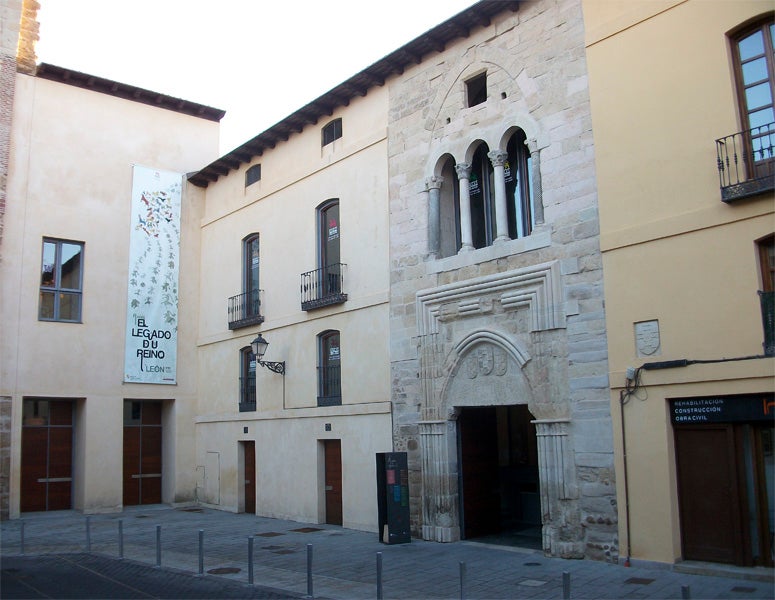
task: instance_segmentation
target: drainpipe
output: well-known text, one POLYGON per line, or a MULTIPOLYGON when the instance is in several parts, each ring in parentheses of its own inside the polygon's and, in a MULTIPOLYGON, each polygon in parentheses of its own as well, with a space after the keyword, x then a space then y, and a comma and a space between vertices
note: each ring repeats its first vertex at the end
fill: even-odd
POLYGON ((625 567, 630 567, 631 546, 630 539, 630 522, 629 501, 628 478, 626 440, 625 417, 624 407, 626 395, 624 389, 620 393, 620 405, 621 425, 622 447, 623 464, 624 486, 624 500, 625 516, 626 536, 627 540, 626 547, 626 556, 624 564, 625 567))

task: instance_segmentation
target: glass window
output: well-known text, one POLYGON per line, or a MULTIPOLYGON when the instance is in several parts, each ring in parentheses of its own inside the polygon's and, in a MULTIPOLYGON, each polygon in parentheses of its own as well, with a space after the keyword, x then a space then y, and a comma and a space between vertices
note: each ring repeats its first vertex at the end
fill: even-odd
POLYGON ((259 266, 259 234, 252 234, 243 240, 243 291, 245 295, 244 313, 243 318, 257 317, 260 313, 259 266))
POLYGON ((746 29, 734 38, 735 67, 739 96, 739 103, 748 149, 746 156, 746 161, 752 171, 748 176, 757 177, 772 174, 765 162, 772 161, 775 156, 775 54, 774 50, 775 26, 771 18, 764 22, 758 23, 755 27, 746 29))
POLYGON ((504 166, 504 173, 506 188, 509 232, 509 236, 513 239, 524 237, 530 235, 534 225, 532 212, 533 192, 531 184, 532 178, 532 161, 529 150, 525 144, 526 137, 524 132, 520 128, 510 139, 507 145, 508 159, 504 166))
POLYGON ((322 131, 322 146, 325 146, 342 137, 342 119, 340 118, 332 121, 325 125, 322 131))
POLYGON ((340 245, 341 228, 339 204, 338 199, 332 199, 321 205, 318 210, 318 216, 319 230, 318 234, 319 244, 319 265, 321 281, 320 286, 323 297, 336 295, 342 293, 342 271, 340 245))
POLYGON ((74 322, 81 322, 82 284, 83 254, 84 243, 52 239, 43 239, 39 305, 39 320, 74 322))
POLYGON ((240 412, 251 411, 256 411, 256 358, 250 346, 240 349, 240 378, 239 387, 240 391, 239 404, 239 408, 240 412))
POLYGON ((486 144, 480 144, 473 156, 469 184, 473 246, 478 249, 492 244, 495 237, 495 206, 493 172, 492 164, 488 156, 488 148, 486 144))
POLYGON ((341 405, 341 359, 340 336, 339 331, 330 330, 319 334, 318 339, 318 351, 319 355, 318 366, 318 406, 324 406, 341 405))
POLYGON ((261 178, 261 164, 251 166, 246 172, 245 179, 245 188, 260 180, 261 178))

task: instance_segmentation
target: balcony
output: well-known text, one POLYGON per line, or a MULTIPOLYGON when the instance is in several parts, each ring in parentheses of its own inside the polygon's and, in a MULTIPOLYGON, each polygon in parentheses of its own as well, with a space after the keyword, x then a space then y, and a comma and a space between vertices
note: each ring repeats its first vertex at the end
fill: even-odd
POLYGON ((253 290, 232 297, 228 299, 228 329, 233 330, 248 326, 259 324, 263 322, 264 318, 260 313, 260 298, 261 290, 253 290))
POLYGON ((256 411, 256 380, 254 375, 252 376, 244 377, 240 377, 239 412, 252 412, 256 411))
POLYGON ((767 292, 759 291, 762 316, 762 321, 764 332, 764 354, 767 356, 775 356, 775 292, 771 291, 767 292))
POLYGON ((717 159, 722 201, 729 202, 775 190, 775 122, 716 139, 717 159))
POLYGON ((344 285, 344 274, 345 264, 338 263, 301 274, 301 307, 304 312, 332 305, 341 304, 347 301, 347 294, 343 293, 344 285))
POLYGON ((341 368, 338 364, 334 366, 324 366, 318 367, 318 392, 317 405, 320 407, 341 405, 341 368))

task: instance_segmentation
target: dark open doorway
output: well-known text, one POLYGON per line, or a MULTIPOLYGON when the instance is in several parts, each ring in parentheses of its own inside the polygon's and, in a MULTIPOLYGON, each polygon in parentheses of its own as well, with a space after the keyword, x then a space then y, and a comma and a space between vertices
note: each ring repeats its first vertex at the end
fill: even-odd
POLYGON ((458 420, 458 441, 461 506, 461 532, 464 539, 537 549, 541 548, 541 517, 538 460, 535 427, 531 422, 532 416, 525 405, 495 407, 462 407, 458 420))

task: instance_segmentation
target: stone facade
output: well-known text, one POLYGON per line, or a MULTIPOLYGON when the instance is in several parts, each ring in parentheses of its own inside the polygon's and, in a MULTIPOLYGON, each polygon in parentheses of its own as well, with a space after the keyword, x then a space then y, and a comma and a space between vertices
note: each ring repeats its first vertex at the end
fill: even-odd
POLYGON ((409 453, 412 534, 436 541, 453 541, 462 538, 458 417, 466 407, 527 405, 535 430, 544 552, 555 556, 618 559, 612 432, 608 398, 607 355, 594 161, 581 6, 577 0, 523 2, 515 13, 507 11, 392 81, 389 125, 391 278, 390 306, 392 387, 395 449, 409 453), (532 230, 526 235, 505 235, 503 176, 507 142, 518 127, 523 131, 532 162, 531 187, 532 230), (476 149, 485 143, 491 152, 497 233, 487 245, 467 246, 469 174, 476 149), (471 105, 468 81, 486 72, 487 101, 471 105))

